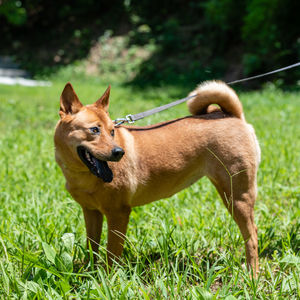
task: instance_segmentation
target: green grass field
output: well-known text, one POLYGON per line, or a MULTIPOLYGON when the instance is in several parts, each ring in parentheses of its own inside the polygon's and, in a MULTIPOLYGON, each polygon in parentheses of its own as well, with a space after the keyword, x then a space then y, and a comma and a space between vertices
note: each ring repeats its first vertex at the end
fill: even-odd
MULTIPOLYGON (((59 97, 65 82, 54 82, 53 87, 20 87, 0 86, 0 299, 237 299, 300 299, 300 119, 300 94, 281 91, 269 86, 260 91, 240 94, 247 120, 255 127, 262 151, 262 159, 258 177, 259 193, 255 210, 258 229, 261 272, 257 280, 253 280, 245 268, 243 241, 237 227, 230 217, 214 188, 205 178, 169 199, 159 201, 146 206, 133 209, 127 233, 127 240, 121 265, 115 267, 110 274, 106 273, 105 263, 106 224, 101 238, 100 265, 82 263, 91 254, 85 248, 85 229, 81 209, 64 189, 64 178, 54 159, 53 132, 58 119, 59 97)), ((171 87, 142 90, 135 90, 130 87, 113 84, 110 109, 112 118, 121 117, 129 113, 136 113, 187 95, 188 89, 171 87)), ((73 81, 76 92, 84 104, 90 103, 98 99, 107 86, 96 80, 73 81)), ((182 105, 141 121, 138 126, 187 115, 186 104, 182 105)))

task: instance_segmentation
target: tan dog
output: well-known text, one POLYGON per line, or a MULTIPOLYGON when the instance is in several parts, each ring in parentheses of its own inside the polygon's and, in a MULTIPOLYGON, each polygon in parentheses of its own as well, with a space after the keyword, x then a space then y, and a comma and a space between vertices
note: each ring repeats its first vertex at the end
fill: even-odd
POLYGON ((123 126, 115 127, 108 114, 110 86, 102 97, 92 105, 83 106, 69 82, 62 92, 60 103, 60 113, 61 119, 56 126, 55 137, 55 158, 61 168, 66 179, 66 188, 83 209, 86 226, 87 238, 91 243, 93 251, 97 251, 102 229, 103 215, 107 217, 108 229, 108 243, 107 247, 109 263, 121 255, 127 226, 131 208, 170 196, 191 185, 203 176, 207 176, 216 187, 224 203, 239 227, 245 241, 247 264, 254 272, 258 272, 258 254, 257 231, 254 221, 254 206, 256 195, 256 175, 260 157, 260 151, 253 128, 245 121, 241 104, 235 92, 224 83, 212 81, 201 85, 190 94, 198 94, 187 103, 192 116, 182 118, 145 127, 123 126), (218 104, 221 109, 212 108, 211 104, 218 104))

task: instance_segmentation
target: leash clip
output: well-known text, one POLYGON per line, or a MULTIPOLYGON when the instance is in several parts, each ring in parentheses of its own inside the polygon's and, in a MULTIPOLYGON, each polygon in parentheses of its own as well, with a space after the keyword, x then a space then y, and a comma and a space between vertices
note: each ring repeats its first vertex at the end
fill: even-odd
POLYGON ((135 122, 132 117, 133 117, 130 113, 128 116, 127 114, 125 118, 128 123, 131 124, 135 122))
POLYGON ((135 122, 134 121, 131 114, 127 115, 126 114, 125 118, 118 118, 113 121, 115 124, 115 126, 119 126, 123 124, 123 123, 127 123, 131 124, 135 122))

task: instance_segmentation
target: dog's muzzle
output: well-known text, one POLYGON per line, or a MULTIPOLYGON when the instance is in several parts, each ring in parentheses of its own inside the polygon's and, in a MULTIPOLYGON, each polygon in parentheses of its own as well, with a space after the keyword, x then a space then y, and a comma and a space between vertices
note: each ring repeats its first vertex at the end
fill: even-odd
MULTIPOLYGON (((78 146, 77 148, 77 152, 80 158, 83 162, 88 168, 91 172, 93 174, 99 178, 100 178, 105 182, 110 183, 113 179, 113 174, 111 170, 108 165, 107 161, 103 161, 98 159, 94 156, 83 146, 78 146)), ((111 153, 111 157, 108 159, 111 161, 118 161, 123 157, 124 153, 125 153, 123 149, 119 147, 114 147, 111 153)))

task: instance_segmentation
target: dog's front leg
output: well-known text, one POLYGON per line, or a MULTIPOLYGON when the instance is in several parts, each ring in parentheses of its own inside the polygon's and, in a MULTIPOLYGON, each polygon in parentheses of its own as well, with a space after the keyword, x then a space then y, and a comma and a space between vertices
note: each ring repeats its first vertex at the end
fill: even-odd
MULTIPOLYGON (((97 210, 92 210, 85 207, 82 207, 85 221, 87 238, 87 248, 89 248, 89 242, 91 245, 92 249, 94 253, 97 253, 101 236, 102 231, 103 217, 102 213, 97 210)), ((95 259, 95 254, 94 257, 95 259)))
POLYGON ((125 242, 127 226, 128 225, 131 208, 129 207, 121 207, 123 208, 116 211, 111 211, 106 214, 108 226, 108 241, 107 248, 108 262, 111 267, 113 261, 118 259, 122 254, 124 242, 125 242))

